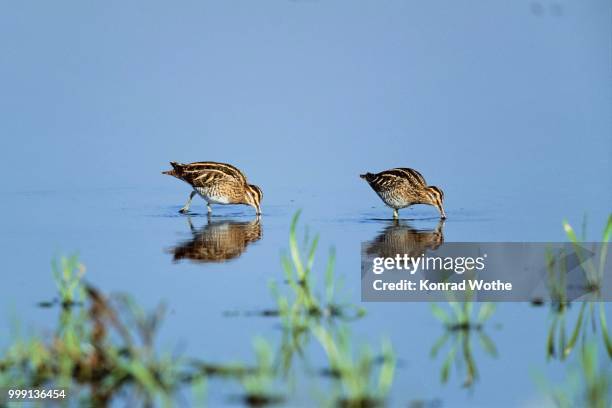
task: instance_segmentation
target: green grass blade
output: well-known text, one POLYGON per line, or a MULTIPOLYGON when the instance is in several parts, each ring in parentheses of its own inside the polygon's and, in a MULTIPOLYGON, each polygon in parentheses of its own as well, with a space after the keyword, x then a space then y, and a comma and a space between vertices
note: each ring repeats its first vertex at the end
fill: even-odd
POLYGON ((606 228, 605 226, 604 233, 602 238, 602 242, 607 243, 609 242, 610 238, 612 235, 612 214, 610 214, 608 218, 606 228))
POLYGON ((319 235, 316 235, 312 243, 308 254, 307 261, 306 273, 309 273, 312 269, 314 262, 317 247, 319 239, 319 235))
POLYGON ((453 301, 448 302, 448 303, 453 310, 455 314, 455 320, 459 323, 463 322, 464 318, 463 310, 462 308, 462 304, 459 302, 453 301))
POLYGON ((604 231, 602 239, 602 243, 599 262, 599 273, 601 277, 603 273, 607 257, 608 245, 607 245, 610 239, 610 235, 612 234, 612 213, 608 218, 607 224, 604 231))
POLYGON ((580 242, 577 237, 573 229, 569 223, 564 219, 563 224, 564 229, 574 248, 574 252, 579 259, 580 264, 585 272, 588 280, 591 284, 593 280, 597 275, 596 271, 591 258, 585 259, 583 255, 583 249, 580 242))
POLYGON ((601 326, 604 343, 609 357, 612 358, 612 341, 610 337, 607 325, 606 316, 603 302, 600 302, 599 305, 600 324, 601 326))
POLYGON ((587 303, 583 302, 573 331, 569 341, 568 342, 563 351, 564 357, 570 356, 569 355, 575 346, 578 339, 581 328, 582 328, 585 308, 586 304, 587 303))
POLYGON ((297 274, 299 280, 303 280, 305 276, 304 268, 301 259, 299 249, 297 242, 296 235, 297 222, 298 222, 301 211, 302 210, 298 210, 295 214, 292 220, 290 228, 290 235, 289 242, 291 258, 297 274))
POLYGON ((386 340, 383 342, 382 349, 382 353, 384 361, 379 373, 378 390, 380 397, 384 397, 389 391, 393 383, 396 362, 394 352, 390 342, 386 340))
POLYGON ((498 353, 495 345, 491 338, 486 334, 482 331, 478 331, 479 337, 479 341, 481 345, 486 352, 493 357, 497 357, 498 353))
POLYGON ((446 325, 450 324, 451 320, 451 319, 447 312, 443 309, 437 304, 432 302, 431 306, 432 314, 439 320, 444 324, 446 325))
POLYGON ((331 248, 326 269, 325 277, 326 299, 327 303, 332 303, 334 296, 335 284, 334 280, 335 258, 336 256, 334 248, 331 248))
POLYGON ((573 244, 574 243, 578 243, 580 242, 577 237, 573 229, 566 219, 565 221, 564 219, 563 224, 564 230, 567 236, 573 244))
POLYGON ((463 342, 463 353, 467 368, 467 376, 464 382, 463 387, 470 387, 478 376, 478 372, 473 355, 471 349, 471 344, 469 336, 466 336, 463 342))
POLYGON ((447 382, 449 378, 450 370, 453 361, 455 357, 456 351, 456 344, 454 344, 449 352, 441 369, 440 379, 443 384, 447 382))
POLYGON ((557 322, 557 319, 555 318, 549 329, 547 337, 547 358, 554 357, 555 355, 555 334, 557 322))
POLYGON ((430 357, 434 359, 437 355, 439 351, 446 343, 450 337, 450 333, 448 331, 444 331, 446 332, 441 336, 436 341, 433 345, 430 351, 430 357))
POLYGON ((493 303, 483 303, 480 308, 479 313, 477 317, 477 322, 481 324, 482 324, 490 318, 493 314, 497 306, 493 303))

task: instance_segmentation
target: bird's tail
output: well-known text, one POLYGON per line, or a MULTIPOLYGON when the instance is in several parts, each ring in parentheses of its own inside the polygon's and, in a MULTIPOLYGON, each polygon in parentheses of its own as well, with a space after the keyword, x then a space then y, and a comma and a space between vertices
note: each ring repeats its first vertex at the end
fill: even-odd
POLYGON ((373 177, 374 176, 373 174, 368 172, 369 173, 362 174, 361 173, 360 178, 364 179, 369 182, 373 177))
POLYGON ((163 171, 162 174, 178 177, 180 176, 180 164, 176 162, 170 162, 170 163, 173 168, 172 170, 163 171))

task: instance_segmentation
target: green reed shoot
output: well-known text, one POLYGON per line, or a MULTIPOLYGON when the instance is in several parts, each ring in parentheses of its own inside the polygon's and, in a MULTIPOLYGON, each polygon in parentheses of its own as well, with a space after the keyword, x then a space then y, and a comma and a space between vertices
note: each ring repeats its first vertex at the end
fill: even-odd
POLYGON ((301 313, 321 317, 342 317, 346 318, 361 317, 364 313, 363 309, 355 307, 349 304, 339 304, 335 299, 338 289, 338 281, 334 275, 335 265, 335 250, 330 250, 324 277, 324 295, 322 296, 316 293, 315 277, 313 275, 313 270, 318 242, 318 236, 309 242, 307 233, 305 236, 303 255, 297 240, 297 225, 301 211, 297 211, 291 222, 289 238, 289 254, 283 254, 281 260, 286 280, 293 292, 293 300, 280 294, 277 286, 272 282, 271 286, 272 292, 277 301, 281 316, 291 316, 301 313))
MULTIPOLYGON (((601 329, 601 337, 608 356, 612 358, 612 343, 607 324, 604 302, 597 300, 583 301, 572 330, 568 333, 566 328, 567 318, 567 307, 570 303, 565 294, 565 276, 567 272, 562 256, 557 269, 553 259, 550 255, 548 261, 549 286, 553 300, 553 308, 551 324, 548 333, 546 345, 547 353, 547 358, 557 357, 564 361, 572 352, 580 340, 585 348, 589 340, 597 331, 597 321, 601 329)), ((564 229, 573 246, 583 268, 587 282, 587 289, 592 292, 590 296, 599 296, 598 292, 602 281, 607 258, 607 247, 612 231, 612 216, 610 216, 602 236, 602 246, 597 266, 591 259, 584 256, 583 242, 578 239, 576 234, 570 224, 564 221, 564 229)))
POLYGON ((297 240, 297 227, 300 211, 294 215, 291 224, 289 238, 289 254, 284 254, 281 259, 286 281, 291 289, 286 295, 274 281, 270 283, 271 294, 276 300, 280 318, 283 325, 283 333, 278 363, 284 375, 288 374, 295 357, 304 359, 304 350, 310 338, 312 325, 319 323, 324 318, 329 322, 336 319, 349 320, 362 317, 364 313, 363 309, 354 305, 345 303, 341 304, 336 300, 340 285, 335 273, 335 251, 331 249, 327 261, 323 281, 323 288, 319 288, 316 284, 316 275, 313 269, 318 241, 317 235, 311 242, 307 228, 301 246, 297 240))
POLYGON ((272 389, 275 383, 276 373, 273 362, 274 359, 271 345, 263 337, 255 337, 253 342, 256 358, 256 365, 250 370, 245 370, 243 375, 238 378, 245 391, 244 400, 247 404, 257 406, 276 403, 282 401, 283 397, 272 389))
POLYGON ((473 353, 473 339, 477 338, 482 349, 492 357, 497 357, 497 350, 493 341, 485 332, 483 328, 485 323, 493 314, 495 310, 495 305, 491 303, 482 303, 475 316, 474 303, 469 301, 463 302, 449 302, 450 312, 444 309, 435 303, 431 305, 433 315, 444 324, 446 330, 442 336, 435 342, 430 351, 430 356, 435 359, 440 351, 450 340, 450 345, 444 361, 441 367, 440 378, 442 383, 447 383, 450 376, 450 370, 454 362, 458 370, 464 371, 463 387, 470 387, 478 377, 478 371, 473 353))
MULTIPOLYGON (((144 314, 147 324, 141 323, 142 315, 135 309, 121 310, 121 301, 114 303, 92 287, 82 288, 82 304, 75 304, 76 297, 72 297, 70 301, 74 307, 62 307, 58 327, 54 335, 47 339, 34 336, 29 339, 16 339, 0 357, 0 386, 19 386, 27 388, 66 388, 74 400, 84 397, 94 405, 106 405, 120 392, 128 390, 145 402, 159 401, 164 405, 170 405, 170 395, 178 388, 188 369, 179 367, 180 361, 169 355, 155 355, 153 346, 146 339, 141 346, 133 340, 138 334, 143 335, 143 331, 155 331, 158 326, 156 319, 162 318, 144 314), (132 327, 137 327, 135 334, 132 327)), ((76 270, 78 263, 76 259, 63 262, 64 270, 76 270)), ((68 294, 78 286, 68 284, 60 287, 68 294)), ((73 277, 78 275, 67 273, 64 282, 74 282, 73 277)), ((143 337, 150 340, 154 337, 152 333, 148 333, 143 337)))
POLYGON ((396 363, 395 355, 389 341, 383 341, 381 349, 381 362, 376 376, 377 360, 368 347, 363 347, 358 354, 354 354, 351 345, 351 341, 347 328, 341 328, 335 333, 321 325, 317 324, 311 327, 312 332, 326 353, 330 365, 330 369, 341 385, 340 394, 337 399, 338 405, 359 407, 383 405, 392 386, 396 363))
POLYGON ((567 221, 563 221, 564 230, 568 238, 572 244, 583 268, 589 287, 593 290, 597 290, 600 288, 603 277, 607 256, 607 244, 612 234, 612 213, 608 218, 608 219, 602 235, 600 256, 599 257, 599 263, 597 264, 589 257, 585 256, 583 247, 585 243, 579 240, 573 228, 567 221))
POLYGON ((555 387, 542 378, 536 378, 541 388, 545 389, 547 393, 558 407, 563 408, 579 407, 600 408, 608 408, 612 407, 612 371, 610 368, 610 361, 601 362, 598 356, 598 347, 594 342, 590 342, 581 349, 578 362, 568 368, 566 379, 562 385, 555 387))
POLYGON ((566 333, 566 326, 565 326, 567 310, 555 311, 547 339, 547 358, 558 356, 562 360, 566 359, 572 352, 580 340, 583 345, 598 332, 597 322, 599 322, 601 333, 602 342, 609 357, 612 358, 612 341, 607 324, 605 308, 605 303, 601 301, 585 301, 580 305, 580 309, 569 338, 566 333), (555 333, 558 329, 557 342, 555 344, 555 333))
POLYGON ((52 265, 53 274, 60 298, 61 305, 69 306, 74 304, 79 301, 83 301, 85 297, 83 285, 81 283, 82 278, 85 273, 85 268, 78 260, 77 256, 75 255, 68 257, 61 257, 59 263, 56 260, 52 265))

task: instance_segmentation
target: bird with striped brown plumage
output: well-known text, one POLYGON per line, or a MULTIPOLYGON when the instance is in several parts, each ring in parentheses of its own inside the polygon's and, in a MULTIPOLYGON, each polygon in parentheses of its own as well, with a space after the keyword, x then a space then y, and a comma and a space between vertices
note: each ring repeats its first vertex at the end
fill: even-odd
POLYGON ((212 213, 211 204, 242 204, 254 207, 258 216, 261 214, 260 206, 263 195, 262 191, 258 186, 248 183, 245 175, 237 168, 229 164, 216 162, 197 162, 186 164, 171 162, 173 169, 161 173, 173 176, 191 185, 193 189, 186 204, 179 211, 184 214, 189 210, 193 197, 198 193, 207 203, 208 214, 212 213))
POLYGON ((370 186, 378 195, 386 205, 394 209, 393 215, 395 219, 399 217, 398 210, 416 204, 426 204, 434 206, 439 210, 441 219, 447 218, 443 206, 444 192, 436 186, 428 186, 424 178, 418 171, 408 168, 395 168, 377 173, 366 173, 359 176, 366 180, 370 186))

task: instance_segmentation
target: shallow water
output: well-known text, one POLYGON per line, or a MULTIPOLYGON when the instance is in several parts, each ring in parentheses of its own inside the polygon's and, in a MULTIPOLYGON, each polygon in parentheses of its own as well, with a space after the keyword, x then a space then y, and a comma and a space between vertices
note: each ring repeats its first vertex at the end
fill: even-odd
MULTIPOLYGON (((58 310, 37 308, 36 303, 56 296, 49 263, 53 257, 76 250, 87 267, 86 279, 106 292, 127 292, 148 308, 163 300, 170 308, 160 334, 159 347, 212 362, 253 361, 252 338, 261 334, 278 347, 281 335, 278 319, 257 314, 277 307, 267 285, 272 279, 282 286, 285 279, 280 264, 280 250, 288 248, 288 227, 297 204, 267 202, 259 222, 249 207, 216 207, 210 220, 201 201, 194 201, 191 215, 178 214, 187 189, 169 183, 168 189, 150 190, 126 189, 71 192, 53 191, 5 194, 3 202, 12 202, 22 210, 9 218, 5 210, 6 233, 2 235, 6 273, 0 293, 3 327, 16 317, 24 330, 52 330, 58 310)), ((384 337, 390 339, 398 356, 397 373, 389 402, 399 406, 415 400, 434 405, 518 406, 540 405, 543 396, 535 381, 539 375, 559 381, 570 363, 546 362, 546 337, 550 322, 549 308, 520 303, 500 304, 485 329, 499 355, 493 359, 474 340, 473 351, 479 375, 470 389, 463 388, 464 372, 451 370, 449 383, 440 384, 440 371, 446 354, 430 358, 431 347, 444 333, 443 325, 432 316, 430 304, 364 304, 366 316, 349 324, 355 345, 368 343, 376 350, 384 337)), ((399 226, 388 218, 392 212, 378 203, 362 206, 357 202, 340 209, 338 215, 316 195, 286 194, 295 202, 304 203, 298 236, 320 234, 321 239, 315 265, 315 279, 321 283, 328 248, 335 247, 337 255, 337 276, 342 282, 339 298, 359 304, 360 287, 360 249, 362 242, 376 249, 387 234, 400 234, 411 242, 431 248, 442 241, 483 240, 521 240, 524 230, 547 229, 548 219, 536 223, 534 214, 522 214, 509 224, 508 217, 492 212, 448 208, 449 219, 442 223, 435 217, 435 209, 423 206, 402 211, 399 226)), ((295 393, 291 404, 308 405, 317 391, 323 393, 330 383, 320 376, 305 375, 298 363, 295 393)), ((211 381, 208 398, 215 404, 226 403, 241 390, 232 381, 211 381)), ((319 346, 312 340, 307 347, 308 365, 322 371, 327 362, 319 346)), ((542 239, 564 239, 559 219, 555 228, 537 235, 542 239)), ((593 239, 600 233, 596 230, 606 212, 602 207, 592 226, 593 239)), ((364 186, 362 195, 374 195, 364 186)))

